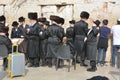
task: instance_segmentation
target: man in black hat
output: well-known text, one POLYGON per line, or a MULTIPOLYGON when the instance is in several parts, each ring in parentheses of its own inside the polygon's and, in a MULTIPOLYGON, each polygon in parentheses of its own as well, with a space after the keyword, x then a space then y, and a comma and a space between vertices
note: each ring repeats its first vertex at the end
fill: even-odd
POLYGON ((87 71, 89 71, 93 72, 97 70, 96 63, 97 49, 97 36, 99 32, 100 31, 96 28, 99 27, 100 23, 100 22, 101 21, 97 20, 92 23, 94 24, 90 30, 89 28, 87 35, 86 48, 86 56, 89 61, 90 59, 90 64, 91 68, 88 68, 87 71))
POLYGON ((41 30, 39 36, 40 34, 40 59, 41 63, 40 64, 41 66, 45 66, 46 64, 45 58, 46 54, 46 50, 47 50, 46 46, 47 42, 47 37, 46 39, 45 33, 46 29, 44 27, 44 23, 46 22, 46 18, 44 17, 40 17, 42 18, 38 18, 38 24, 39 22, 41 29, 42 27, 42 32, 41 30))
POLYGON ((23 38, 24 38, 23 44, 23 48, 26 59, 26 65, 28 62, 28 55, 26 51, 27 51, 28 39, 27 30, 29 27, 29 25, 25 23, 25 18, 22 16, 18 18, 19 23, 20 37, 23 38))
POLYGON ((29 29, 27 29, 28 39, 28 47, 27 51, 30 62, 31 63, 27 66, 30 67, 39 67, 39 59, 40 55, 39 50, 40 46, 39 48, 39 33, 41 30, 41 28, 38 22, 37 21, 37 13, 34 13, 30 12, 29 14, 28 12, 28 17, 30 20, 31 25, 29 29))
POLYGON ((41 56, 41 60, 42 60, 41 66, 46 66, 47 62, 46 61, 47 47, 48 40, 46 35, 45 34, 49 26, 49 21, 42 21, 43 27, 42 25, 43 29, 43 33, 42 38, 40 42, 40 47, 41 53, 40 51, 41 56))
POLYGON ((75 23, 74 30, 74 40, 75 48, 77 52, 78 56, 80 56, 80 62, 81 60, 80 65, 81 66, 88 66, 84 63, 85 59, 85 52, 84 54, 85 49, 84 44, 86 39, 88 27, 88 23, 87 25, 86 21, 89 17, 89 13, 85 11, 82 11, 80 15, 81 19, 81 20, 75 23))
POLYGON ((12 25, 13 27, 11 33, 11 38, 20 38, 20 31, 18 27, 19 23, 17 21, 13 21, 12 25))
MULTIPOLYGON (((70 22, 69 20, 70 27, 67 28, 66 31, 67 43, 70 47, 71 54, 74 55, 75 53, 74 43, 73 40, 74 32, 74 28, 75 20, 71 20, 70 22)), ((74 63, 74 59, 72 63, 73 65, 74 63)))
POLYGON ((3 15, 1 15, 0 18, 0 23, 3 23, 5 25, 6 29, 6 35, 9 36, 9 32, 8 34, 9 29, 8 24, 6 22, 6 17, 3 15))
POLYGON ((48 41, 47 54, 48 66, 51 67, 52 67, 52 60, 55 56, 60 43, 61 43, 61 38, 62 40, 63 35, 60 30, 60 28, 57 23, 57 22, 59 19, 59 17, 54 15, 52 15, 50 16, 51 24, 48 28, 46 34, 48 37, 48 41))

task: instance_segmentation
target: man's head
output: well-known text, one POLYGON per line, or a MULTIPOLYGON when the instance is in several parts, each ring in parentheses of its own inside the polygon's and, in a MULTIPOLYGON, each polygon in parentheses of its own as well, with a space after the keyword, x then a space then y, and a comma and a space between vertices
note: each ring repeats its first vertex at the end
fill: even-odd
POLYGON ((25 18, 22 16, 23 17, 19 17, 18 20, 21 26, 22 25, 25 23, 25 18))
POLYGON ((6 19, 7 18, 3 15, 1 16, 0 17, 0 22, 1 22, 5 23, 6 19))
POLYGON ((118 23, 120 26, 120 19, 118 19, 117 21, 117 25, 118 23))
POLYGON ((42 18, 38 18, 39 25, 40 23, 42 26, 45 21, 46 23, 46 18, 44 17, 40 17, 42 18))
POLYGON ((108 21, 109 20, 105 19, 102 21, 103 25, 108 25, 108 21))
POLYGON ((57 22, 58 25, 61 26, 63 25, 65 21, 64 18, 62 18, 60 17, 57 22))
POLYGON ((95 76, 89 79, 86 80, 109 80, 107 77, 103 76, 95 76))
POLYGON ((99 26, 101 22, 98 20, 94 21, 93 21, 96 26, 96 27, 100 27, 99 26))
POLYGON ((71 20, 70 22, 69 20, 70 27, 73 27, 75 23, 75 20, 71 20))
POLYGON ((88 19, 89 17, 89 13, 85 11, 82 11, 80 15, 81 19, 88 19))
POLYGON ((59 16, 54 15, 50 15, 51 24, 56 23, 56 25, 59 19, 59 16))
POLYGON ((14 27, 18 27, 19 23, 17 21, 13 21, 12 26, 14 27))
POLYGON ((7 29, 7 27, 5 27, 4 23, 0 23, 0 33, 6 33, 7 29))
POLYGON ((33 24, 37 22, 37 16, 38 18, 37 12, 32 12, 28 13, 28 18, 30 19, 30 23, 33 24))

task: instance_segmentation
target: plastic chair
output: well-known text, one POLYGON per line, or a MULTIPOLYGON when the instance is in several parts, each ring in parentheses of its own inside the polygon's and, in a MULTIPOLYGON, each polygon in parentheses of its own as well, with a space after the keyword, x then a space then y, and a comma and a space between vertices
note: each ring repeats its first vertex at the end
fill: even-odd
POLYGON ((73 57, 75 59, 74 70, 76 69, 76 52, 75 55, 71 57, 71 56, 70 52, 71 54, 69 45, 63 44, 64 45, 60 45, 59 49, 57 51, 56 55, 55 55, 57 59, 56 70, 58 70, 58 63, 60 59, 63 60, 67 60, 68 64, 68 72, 70 72, 70 62, 73 57))
POLYGON ((8 56, 8 50, 6 46, 7 45, 1 44, 0 45, 0 57, 5 58, 8 56))

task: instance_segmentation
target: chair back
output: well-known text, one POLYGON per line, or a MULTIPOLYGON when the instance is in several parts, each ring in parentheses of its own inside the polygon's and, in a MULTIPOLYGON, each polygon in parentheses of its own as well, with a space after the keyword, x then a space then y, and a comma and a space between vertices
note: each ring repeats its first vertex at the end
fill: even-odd
POLYGON ((8 50, 6 46, 7 45, 1 44, 0 45, 0 57, 4 58, 8 56, 8 50))
POLYGON ((70 49, 69 45, 64 44, 66 45, 63 44, 61 45, 60 46, 58 50, 57 51, 57 55, 56 53, 57 58, 62 59, 70 59, 71 58, 70 55, 70 49))

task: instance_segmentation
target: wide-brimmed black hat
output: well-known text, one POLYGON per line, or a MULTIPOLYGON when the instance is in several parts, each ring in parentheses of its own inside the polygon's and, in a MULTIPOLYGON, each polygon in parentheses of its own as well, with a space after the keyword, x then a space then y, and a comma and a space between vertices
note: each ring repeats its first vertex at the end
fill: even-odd
POLYGON ((93 22, 97 25, 95 26, 99 26, 101 22, 98 20, 94 21, 93 22))
POLYGON ((55 21, 57 23, 60 18, 59 16, 54 15, 50 15, 50 20, 55 21))
POLYGON ((64 24, 65 21, 64 18, 59 18, 57 21, 58 24, 64 24))
POLYGON ((1 16, 0 17, 0 21, 5 21, 6 19, 7 18, 3 15, 1 16))
POLYGON ((38 22, 40 22, 44 23, 46 20, 46 18, 44 17, 40 17, 42 18, 38 18, 38 22))
POLYGON ((33 12, 35 13, 31 12, 29 13, 28 14, 28 18, 33 20, 37 20, 38 14, 37 16, 37 12, 33 12))
POLYGON ((75 20, 72 20, 68 22, 71 24, 75 24, 75 20))
POLYGON ((14 21, 12 24, 13 27, 16 27, 20 24, 16 21, 14 21))
POLYGON ((25 21, 25 19, 22 15, 22 17, 19 17, 18 21, 21 22, 25 21))
POLYGON ((89 13, 85 11, 82 11, 80 15, 81 18, 85 18, 88 19, 89 17, 89 13))

